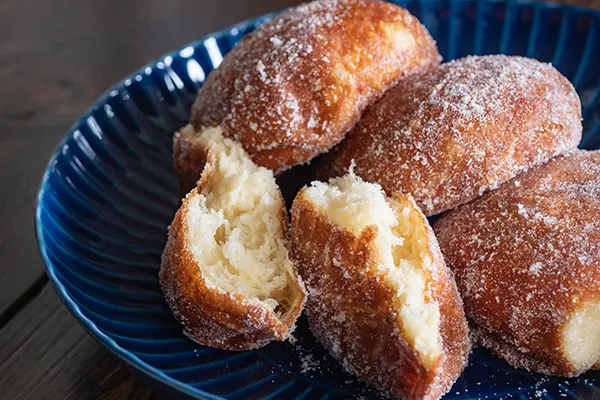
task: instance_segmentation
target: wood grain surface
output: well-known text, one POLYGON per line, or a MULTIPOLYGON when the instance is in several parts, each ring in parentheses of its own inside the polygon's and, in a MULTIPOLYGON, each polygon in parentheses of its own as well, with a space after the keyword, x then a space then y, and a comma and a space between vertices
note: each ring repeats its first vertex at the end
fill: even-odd
POLYGON ((90 398, 119 399, 124 398, 151 399, 152 389, 132 379, 122 363, 116 361, 111 354, 90 338, 84 330, 73 319, 50 285, 46 285, 38 295, 14 318, 0 331, 0 379, 1 397, 8 399, 20 399, 24 398, 41 399, 85 399, 90 398))
MULTIPOLYGON (((2 262, 0 269, 0 399, 158 399, 173 396, 148 386, 132 376, 122 363, 91 339, 62 305, 43 272, 35 242, 33 219, 36 192, 49 155, 75 119, 104 91, 127 74, 164 53, 231 24, 295 4, 300 0, 53 0, 0 0, 0 191, 0 254, 2 262)), ((598 8, 600 0, 563 0, 568 3, 598 8)))

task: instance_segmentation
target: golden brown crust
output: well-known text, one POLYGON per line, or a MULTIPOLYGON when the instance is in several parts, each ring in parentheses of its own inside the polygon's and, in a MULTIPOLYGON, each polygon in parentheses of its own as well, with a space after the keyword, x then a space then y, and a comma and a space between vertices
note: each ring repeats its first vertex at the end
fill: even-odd
POLYGON ((173 156, 175 173, 178 178, 182 198, 191 190, 196 187, 204 169, 205 165, 208 160, 208 150, 195 137, 196 133, 189 129, 183 129, 175 133, 173 145, 173 156))
POLYGON ((256 163, 278 172, 294 165, 304 163, 338 143, 355 123, 364 109, 404 75, 425 71, 439 64, 440 57, 433 40, 423 25, 407 11, 397 6, 377 0, 324 0, 302 5, 280 15, 243 38, 237 46, 225 56, 221 65, 209 74, 193 105, 191 121, 198 130, 202 126, 221 125, 229 135, 241 142, 256 163))
POLYGON ((396 191, 411 193, 426 215, 433 215, 473 200, 487 190, 492 189, 530 167, 577 146, 581 138, 581 109, 578 96, 569 81, 550 65, 519 57, 486 56, 482 57, 469 57, 444 64, 431 72, 406 78, 387 92, 381 100, 368 110, 343 142, 322 158, 318 176, 322 179, 345 174, 354 159, 355 173, 367 181, 378 182, 388 194, 396 191))
MULTIPOLYGON (((304 286, 295 270, 294 276, 298 294, 291 305, 290 310, 279 320, 274 312, 259 302, 251 302, 238 292, 227 292, 208 286, 202 277, 200 269, 187 244, 187 215, 192 198, 199 195, 207 185, 214 170, 214 163, 210 163, 213 158, 211 151, 204 148, 205 161, 209 161, 209 167, 204 169, 197 188, 192 190, 185 198, 169 228, 169 236, 162 258, 160 273, 160 282, 165 298, 175 317, 183 327, 185 334, 193 340, 201 344, 228 350, 247 350, 262 347, 274 340, 285 341, 293 329, 294 323, 301 313, 306 297, 304 286)), ((287 231, 287 214, 281 197, 284 223, 287 231)))
MULTIPOLYGON (((373 226, 366 228, 359 237, 332 224, 326 216, 304 197, 302 190, 295 199, 292 209, 292 254, 301 275, 305 280, 309 294, 306 310, 311 331, 323 346, 351 373, 369 381, 385 392, 408 399, 436 399, 448 391, 465 366, 469 349, 467 326, 460 298, 450 272, 445 265, 433 233, 429 227, 429 249, 434 262, 430 295, 440 304, 443 355, 434 369, 429 371, 424 367, 417 352, 404 340, 398 325, 394 302, 395 290, 376 275, 379 259, 374 242, 378 230, 373 226)), ((421 223, 427 224, 424 215, 421 223)))
POLYGON ((520 348, 504 340, 501 335, 492 332, 479 326, 472 324, 471 329, 472 337, 475 345, 485 347, 498 356, 506 360, 510 364, 518 368, 521 368, 534 373, 542 373, 548 375, 561 375, 565 377, 578 376, 581 372, 570 369, 565 370, 557 365, 555 362, 542 354, 529 352, 524 348, 520 348))
POLYGON ((483 344, 505 357, 512 365, 539 372, 567 376, 577 375, 590 367, 576 368, 561 350, 563 328, 575 312, 589 302, 600 302, 600 272, 598 268, 600 249, 600 221, 597 217, 600 212, 600 152, 578 151, 556 158, 525 173, 504 184, 501 188, 441 216, 434 226, 441 247, 449 265, 454 271, 459 289, 463 297, 467 314, 477 325, 488 331, 483 344))
POLYGON ((430 256, 435 261, 431 270, 436 274, 432 277, 431 290, 435 301, 439 304, 440 312, 440 333, 442 340, 444 359, 437 372, 438 376, 436 386, 432 387, 427 397, 432 399, 440 397, 449 390, 465 368, 470 350, 469 330, 464 311, 464 306, 454 279, 452 271, 447 267, 434 232, 427 219, 420 209, 411 195, 393 193, 392 198, 402 198, 401 204, 406 204, 406 199, 410 202, 412 208, 418 210, 421 226, 425 227, 427 232, 430 256))

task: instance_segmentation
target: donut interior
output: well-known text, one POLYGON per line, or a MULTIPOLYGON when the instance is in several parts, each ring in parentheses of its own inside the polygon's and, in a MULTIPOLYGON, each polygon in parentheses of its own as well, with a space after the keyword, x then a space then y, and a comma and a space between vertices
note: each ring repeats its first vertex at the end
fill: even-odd
POLYGON ((586 369, 595 363, 597 367, 600 366, 600 302, 593 302, 585 305, 573 314, 563 329, 563 351, 566 357, 574 364, 577 369, 586 369))
POLYGON ((379 269, 387 284, 396 290, 394 302, 399 326, 406 341, 418 354, 425 368, 432 369, 442 353, 439 330, 440 322, 439 304, 433 300, 429 294, 429 271, 433 263, 428 250, 428 238, 426 230, 413 203, 403 196, 392 199, 387 198, 379 185, 365 182, 351 171, 348 175, 330 180, 329 184, 316 182, 304 192, 305 198, 313 203, 335 225, 350 232, 359 237, 365 228, 373 225, 379 230, 375 242, 380 262, 379 269))
POLYGON ((285 227, 287 218, 284 203, 272 172, 253 163, 239 144, 224 137, 221 128, 205 128, 197 138, 210 154, 205 170, 209 172, 202 178, 198 190, 201 196, 194 196, 187 215, 188 245, 207 285, 225 292, 238 292, 252 302, 258 301, 282 318, 288 313, 299 290, 293 278, 294 274, 286 245, 285 227))

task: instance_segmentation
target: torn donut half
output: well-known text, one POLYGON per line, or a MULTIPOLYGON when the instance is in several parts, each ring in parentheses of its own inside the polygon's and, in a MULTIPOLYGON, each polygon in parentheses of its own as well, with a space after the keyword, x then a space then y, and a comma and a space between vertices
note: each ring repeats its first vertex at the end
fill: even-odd
POLYGON ((222 128, 207 128, 194 138, 204 151, 205 165, 197 187, 186 196, 169 229, 169 236, 163 255, 160 273, 160 282, 168 304, 187 336, 201 344, 229 350, 245 350, 261 347, 273 340, 286 341, 301 311, 306 297, 304 285, 295 270, 288 253, 288 219, 284 201, 271 171, 254 164, 239 143, 223 137, 222 128))
POLYGON ((435 399, 446 393, 464 369, 469 351, 468 329, 461 300, 451 273, 445 264, 431 227, 411 196, 398 194, 388 199, 378 184, 365 182, 351 171, 349 175, 333 179, 329 183, 315 182, 300 191, 292 205, 292 256, 309 292, 306 311, 311 330, 317 339, 347 371, 371 383, 392 396, 407 399, 435 399))

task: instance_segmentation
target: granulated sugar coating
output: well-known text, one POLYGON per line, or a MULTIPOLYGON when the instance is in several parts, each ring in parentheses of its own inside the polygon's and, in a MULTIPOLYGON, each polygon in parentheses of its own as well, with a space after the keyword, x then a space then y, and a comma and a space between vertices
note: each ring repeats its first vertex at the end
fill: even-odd
POLYGON ((278 171, 307 161, 338 143, 355 123, 364 109, 405 75, 428 70, 439 64, 440 58, 435 43, 425 28, 407 11, 395 5, 379 1, 357 0, 324 0, 302 5, 275 18, 247 36, 226 56, 218 69, 210 73, 199 93, 192 110, 191 122, 198 128, 204 125, 221 125, 229 135, 240 141, 256 163, 278 171))
POLYGON ((301 358, 301 373, 304 374, 308 373, 309 371, 313 371, 317 369, 320 365, 320 363, 316 360, 312 354, 307 354, 301 358))
POLYGON ((454 271, 459 289, 463 297, 467 314, 478 326, 475 337, 477 342, 503 357, 513 366, 541 373, 568 376, 578 375, 600 362, 600 236, 600 152, 576 151, 536 167, 506 183, 499 189, 441 216, 434 226, 441 248, 449 265, 454 271))
POLYGON ((305 311, 312 332, 317 340, 346 371, 396 398, 411 400, 437 399, 448 391, 464 369, 469 352, 468 329, 461 301, 450 271, 445 265, 434 235, 426 219, 410 197, 405 195, 387 199, 379 185, 364 182, 351 173, 344 177, 326 183, 316 182, 300 191, 293 203, 291 239, 292 257, 307 286, 309 294, 305 311))
MULTIPOLYGON (((253 164, 238 142, 223 137, 220 127, 206 128, 197 136, 196 145, 203 150, 205 164, 197 187, 187 194, 169 227, 168 238, 161 258, 160 283, 167 304, 189 338, 203 345, 229 350, 248 350, 262 347, 274 340, 286 340, 302 310, 306 295, 304 286, 293 265, 288 253, 287 228, 288 220, 283 197, 271 171, 253 164)), ((182 129, 182 133, 194 133, 190 125, 182 129)))
POLYGON ((465 203, 494 188, 526 169, 577 146, 581 138, 581 110, 579 98, 569 81, 550 65, 526 58, 502 56, 466 57, 444 64, 429 73, 408 77, 387 92, 383 98, 365 113, 360 121, 343 142, 323 158, 319 173, 321 179, 345 174, 353 159, 355 163, 355 173, 368 181, 380 183, 389 195, 395 191, 411 193, 426 215, 433 215, 465 203))

